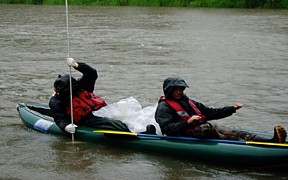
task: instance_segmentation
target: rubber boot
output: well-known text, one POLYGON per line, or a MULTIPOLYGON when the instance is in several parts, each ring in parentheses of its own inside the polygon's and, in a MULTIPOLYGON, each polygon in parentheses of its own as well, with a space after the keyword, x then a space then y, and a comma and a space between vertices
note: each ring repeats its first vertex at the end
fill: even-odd
POLYGON ((273 135, 272 142, 275 143, 285 143, 287 135, 287 132, 286 131, 282 126, 278 125, 274 127, 274 137, 273 135))
POLYGON ((286 130, 282 127, 282 126, 278 125, 274 127, 274 135, 272 139, 267 138, 262 136, 256 135, 252 138, 251 137, 251 141, 260 142, 264 142, 281 143, 285 143, 286 138, 287 134, 286 130))

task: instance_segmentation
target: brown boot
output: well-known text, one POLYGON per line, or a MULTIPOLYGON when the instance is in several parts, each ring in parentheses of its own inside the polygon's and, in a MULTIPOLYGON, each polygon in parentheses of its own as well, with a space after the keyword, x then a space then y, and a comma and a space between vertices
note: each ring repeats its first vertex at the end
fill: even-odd
POLYGON ((287 133, 285 129, 281 126, 280 125, 276 125, 274 128, 274 137, 272 138, 272 142, 277 143, 285 143, 287 135, 287 133))

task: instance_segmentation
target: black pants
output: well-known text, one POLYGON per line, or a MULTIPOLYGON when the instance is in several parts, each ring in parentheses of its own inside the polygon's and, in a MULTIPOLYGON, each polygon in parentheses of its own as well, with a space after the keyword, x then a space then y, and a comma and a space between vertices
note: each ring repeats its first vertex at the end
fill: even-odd
POLYGON ((100 129, 115 130, 122 131, 126 131, 130 132, 130 131, 127 126, 127 125, 120 121, 121 120, 116 120, 108 118, 103 117, 99 117, 91 115, 87 118, 85 118, 85 120, 82 124, 83 126, 95 128, 100 129))

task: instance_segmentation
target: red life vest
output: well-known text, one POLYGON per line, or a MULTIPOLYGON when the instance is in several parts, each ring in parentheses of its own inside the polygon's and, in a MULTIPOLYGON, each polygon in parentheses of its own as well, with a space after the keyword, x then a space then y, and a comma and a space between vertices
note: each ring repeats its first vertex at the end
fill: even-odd
MULTIPOLYGON (((79 122, 81 118, 85 117, 87 115, 93 111, 93 110, 97 110, 101 108, 102 107, 107 105, 105 101, 101 97, 94 94, 90 92, 86 91, 82 91, 78 96, 74 96, 72 100, 73 108, 73 119, 77 122, 79 122)), ((71 113, 71 111, 70 102, 67 104, 69 104, 67 108, 67 114, 70 115, 71 113)))
MULTIPOLYGON (((165 96, 163 96, 159 99, 162 100, 163 100, 167 102, 176 112, 180 117, 181 120, 183 120, 187 121, 191 116, 188 115, 188 114, 178 102, 173 100, 167 99, 166 100, 165 96)), ((202 117, 203 119, 201 120, 205 120, 205 116, 202 115, 201 112, 193 102, 189 99, 188 102, 191 107, 196 113, 197 115, 202 117)))

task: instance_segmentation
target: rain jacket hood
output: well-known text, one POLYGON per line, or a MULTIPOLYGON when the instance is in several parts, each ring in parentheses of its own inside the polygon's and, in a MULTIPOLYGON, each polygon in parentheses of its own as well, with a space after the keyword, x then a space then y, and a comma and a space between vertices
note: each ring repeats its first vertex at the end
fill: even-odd
MULTIPOLYGON (((57 76, 59 77, 55 80, 54 84, 55 90, 56 88, 57 94, 58 92, 60 96, 66 96, 70 94, 70 75, 66 74, 62 76, 60 75, 57 76)), ((72 82, 72 86, 73 92, 76 92, 78 90, 79 84, 77 80, 75 78, 71 77, 72 82)))
POLYGON ((189 87, 185 81, 181 77, 177 76, 171 76, 173 77, 169 77, 164 80, 163 87, 163 91, 166 98, 169 99, 170 95, 171 92, 173 87, 177 86, 180 87, 189 88, 189 87))

